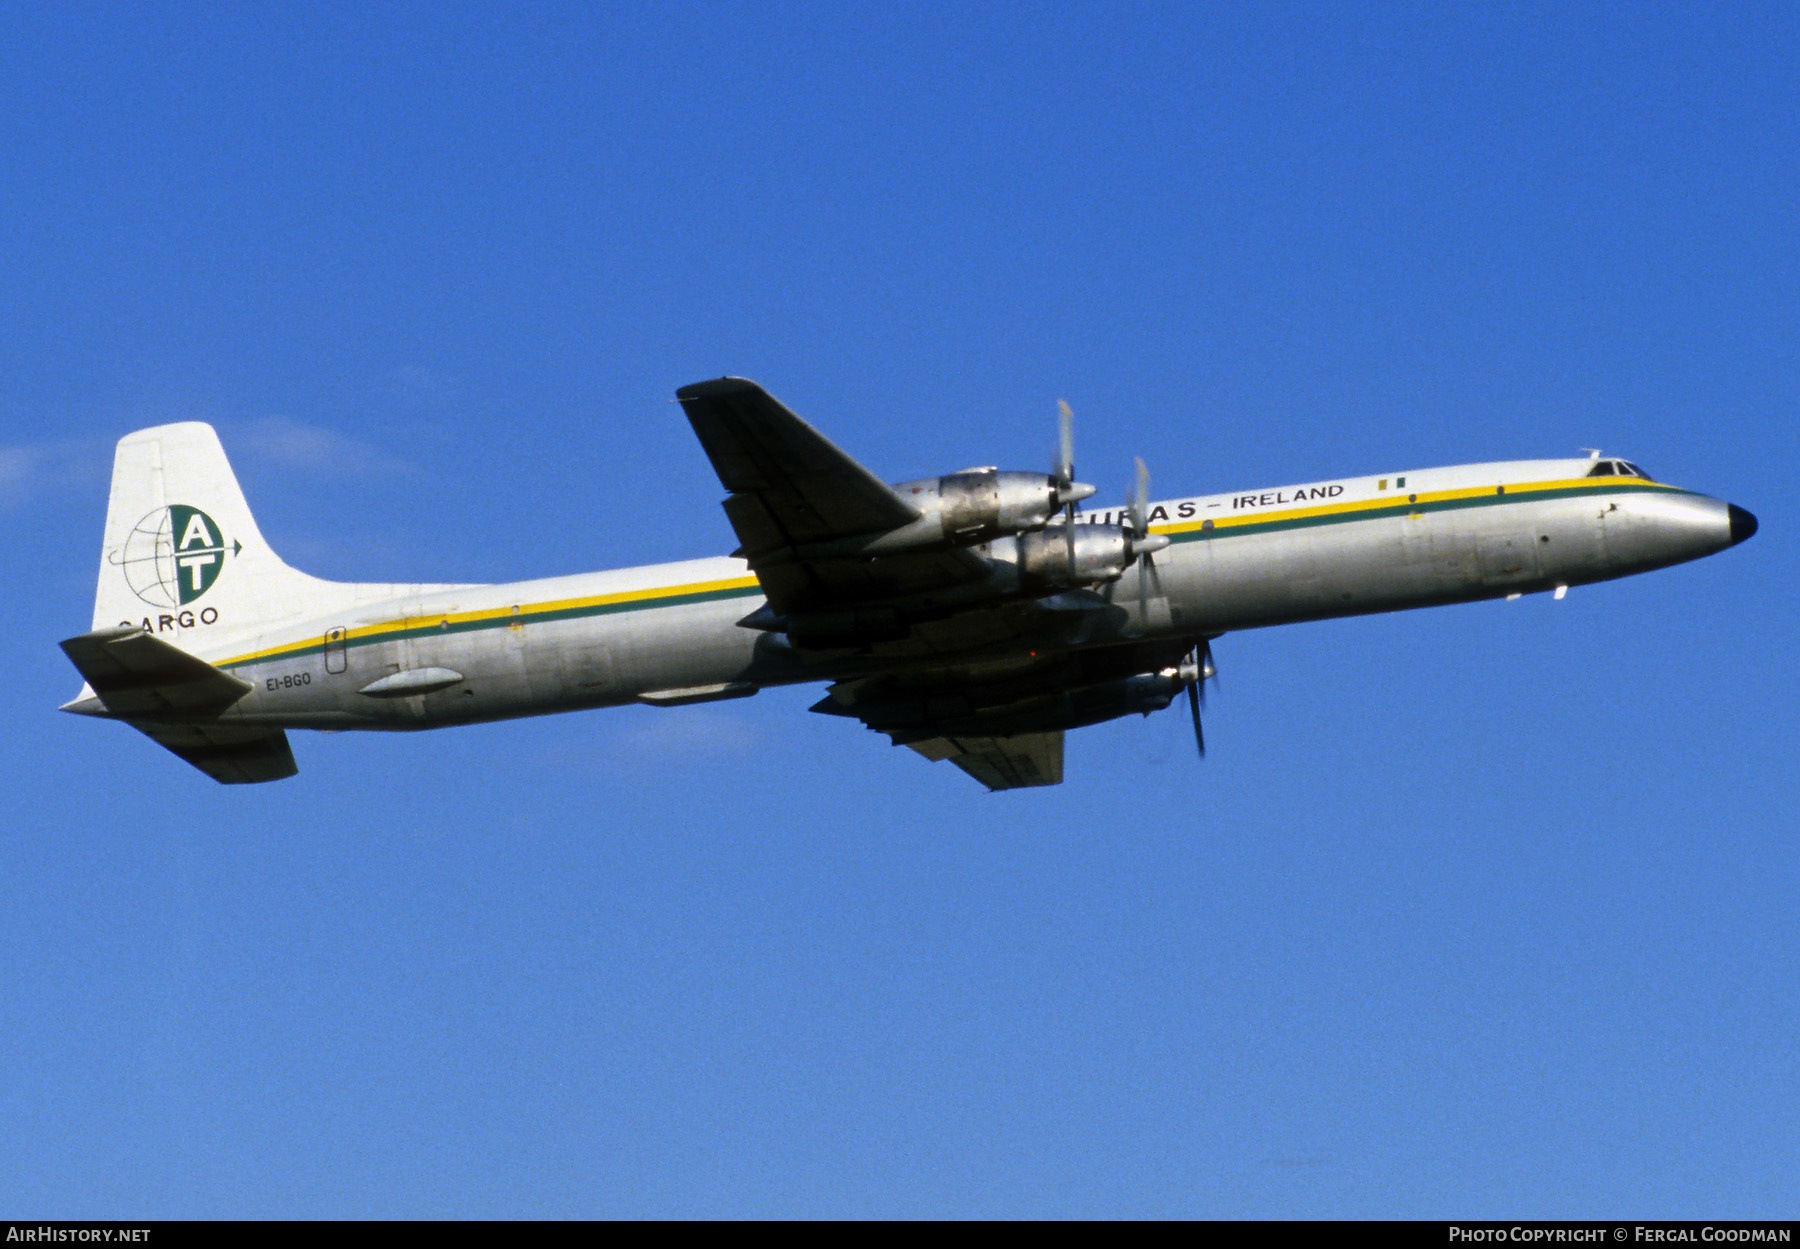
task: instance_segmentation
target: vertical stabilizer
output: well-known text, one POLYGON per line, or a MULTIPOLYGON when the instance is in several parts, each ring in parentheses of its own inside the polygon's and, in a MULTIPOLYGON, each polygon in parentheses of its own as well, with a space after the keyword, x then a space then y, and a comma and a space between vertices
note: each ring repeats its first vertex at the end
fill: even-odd
POLYGON ((408 586, 362 586, 318 580, 286 565, 264 542, 213 428, 191 421, 145 429, 122 438, 116 450, 92 626, 96 631, 134 625, 196 653, 207 645, 404 592, 408 586))

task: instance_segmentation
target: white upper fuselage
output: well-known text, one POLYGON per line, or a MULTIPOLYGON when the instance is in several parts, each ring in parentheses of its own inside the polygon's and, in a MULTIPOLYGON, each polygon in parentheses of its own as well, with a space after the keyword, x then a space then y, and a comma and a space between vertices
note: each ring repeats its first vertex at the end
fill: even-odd
MULTIPOLYGON (((735 696, 765 685, 840 678, 867 666, 857 652, 798 653, 785 638, 738 625, 764 602, 759 583, 742 559, 721 557, 498 585, 364 587, 358 601, 246 635, 224 619, 183 629, 178 612, 99 624, 140 624, 253 685, 229 717, 297 727, 421 727, 634 701, 665 703, 735 696), (443 674, 431 679, 365 692, 376 683, 423 672, 443 674)), ((1153 531, 1171 538, 1140 587, 1141 565, 1097 592, 1121 612, 1131 635, 1211 637, 1234 629, 1523 593, 1626 575, 1712 553, 1735 540, 1732 510, 1719 501, 1637 477, 1587 477, 1595 461, 1570 458, 1431 468, 1157 502, 1148 513, 1153 531)), ((1084 522, 1118 522, 1118 510, 1081 513, 1084 522)))

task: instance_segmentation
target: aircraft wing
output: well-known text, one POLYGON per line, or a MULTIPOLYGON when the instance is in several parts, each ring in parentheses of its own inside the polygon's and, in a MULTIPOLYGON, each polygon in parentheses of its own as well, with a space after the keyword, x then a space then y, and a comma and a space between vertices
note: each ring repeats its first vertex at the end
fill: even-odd
POLYGON ((729 495, 724 505, 746 558, 795 646, 831 648, 847 637, 869 658, 868 675, 836 681, 813 711, 853 718, 933 761, 948 760, 992 790, 1059 784, 1063 777, 1064 730, 1166 705, 1177 686, 1155 676, 1178 665, 1194 643, 1185 639, 1151 641, 1121 633, 1128 614, 1104 595, 1079 590, 1031 600, 985 599, 978 583, 993 576, 993 565, 969 548, 934 544, 915 548, 874 541, 922 519, 920 511, 753 382, 726 377, 681 388, 676 394, 729 495), (880 632, 881 612, 900 618, 919 607, 891 636, 880 632), (860 626, 838 632, 816 622, 855 617, 860 626), (1094 644, 1109 633, 1117 642, 1094 644), (876 623, 859 632, 865 616, 876 623))
POLYGON ((284 730, 219 721, 217 717, 250 690, 252 686, 135 626, 94 631, 60 643, 95 695, 74 701, 64 709, 122 720, 223 784, 275 781, 298 772, 284 730))
POLYGON ((1188 645, 1185 640, 1136 641, 1077 651, 1047 647, 1033 652, 968 657, 835 682, 812 711, 851 718, 934 761, 949 760, 991 790, 1058 784, 1063 778, 1064 730, 1144 709, 1119 702, 1121 686, 1134 675, 1178 665, 1188 645))
POLYGON ((727 491, 725 511, 741 543, 739 552, 755 571, 775 613, 826 611, 964 584, 987 576, 987 563, 967 550, 904 551, 872 557, 855 554, 855 539, 876 537, 919 519, 920 513, 887 485, 755 383, 739 378, 723 378, 683 387, 676 394, 727 491))
POLYGON ((1014 788, 1061 784, 1063 777, 1064 733, 1059 730, 1004 737, 939 737, 908 743, 909 747, 928 759, 938 761, 947 759, 992 791, 1014 788))

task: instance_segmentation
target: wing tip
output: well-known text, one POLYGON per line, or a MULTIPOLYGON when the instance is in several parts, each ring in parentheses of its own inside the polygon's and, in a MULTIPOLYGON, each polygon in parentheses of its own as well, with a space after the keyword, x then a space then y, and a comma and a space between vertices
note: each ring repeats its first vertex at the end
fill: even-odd
POLYGON ((676 398, 680 401, 720 397, 750 393, 765 393, 759 384, 748 379, 734 376, 725 376, 699 382, 680 387, 676 392, 676 398))

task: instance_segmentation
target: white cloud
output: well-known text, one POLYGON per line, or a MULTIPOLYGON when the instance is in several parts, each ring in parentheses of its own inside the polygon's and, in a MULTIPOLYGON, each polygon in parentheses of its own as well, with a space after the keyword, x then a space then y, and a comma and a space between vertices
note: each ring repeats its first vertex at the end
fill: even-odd
POLYGON ((0 447, 0 511, 11 511, 27 506, 49 493, 91 486, 106 479, 111 463, 110 449, 100 441, 89 439, 67 439, 22 446, 0 447))
POLYGON ((715 756, 740 754, 754 746, 756 737, 746 722, 733 714, 714 709, 677 707, 645 709, 651 714, 642 716, 621 734, 623 747, 651 754, 670 752, 692 755, 715 756))
POLYGON ((372 444, 330 429, 307 425, 279 416, 262 418, 248 423, 236 440, 247 455, 287 468, 297 468, 346 476, 378 476, 413 471, 410 463, 372 444))
MULTIPOLYGON (((248 422, 227 433, 226 449, 235 461, 258 461, 284 468, 345 477, 369 477, 413 473, 413 464, 374 445, 330 429, 309 426, 279 416, 248 422)), ((0 447, 0 512, 14 512, 60 492, 105 490, 113 462, 113 440, 93 437, 63 439, 0 447)))

